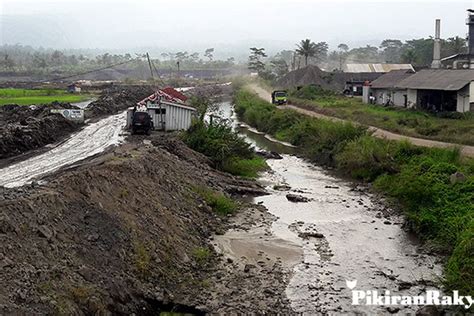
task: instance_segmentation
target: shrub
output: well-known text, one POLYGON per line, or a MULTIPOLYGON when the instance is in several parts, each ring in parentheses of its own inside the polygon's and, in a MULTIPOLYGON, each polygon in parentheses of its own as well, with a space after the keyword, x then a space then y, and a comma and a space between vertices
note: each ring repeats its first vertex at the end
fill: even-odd
POLYGON ((255 178, 258 176, 258 172, 265 170, 269 167, 268 166, 265 161, 262 157, 257 157, 257 156, 251 159, 246 159, 232 158, 225 161, 223 165, 223 170, 232 174, 235 175, 247 178, 255 178))
POLYGON ((199 187, 194 190, 203 198, 207 205, 211 207, 213 211, 221 215, 227 215, 233 213, 237 208, 237 204, 231 199, 227 197, 221 193, 205 188, 199 187))

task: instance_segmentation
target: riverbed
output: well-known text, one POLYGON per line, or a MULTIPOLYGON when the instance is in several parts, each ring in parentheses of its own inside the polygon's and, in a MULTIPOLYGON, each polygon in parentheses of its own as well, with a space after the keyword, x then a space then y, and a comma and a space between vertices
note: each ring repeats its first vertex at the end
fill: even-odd
POLYGON ((377 196, 372 194, 362 185, 341 179, 324 169, 298 157, 298 149, 290 147, 256 131, 239 122, 233 113, 230 103, 222 103, 220 115, 225 118, 251 143, 258 149, 279 152, 283 159, 266 161, 271 169, 259 176, 258 181, 266 187, 269 195, 254 198, 252 202, 264 205, 276 219, 267 232, 259 224, 247 232, 230 231, 216 239, 216 248, 228 256, 257 260, 261 257, 282 262, 290 275, 286 293, 295 312, 304 314, 325 313, 368 313, 373 314, 415 312, 419 307, 352 305, 352 293, 345 281, 357 281, 354 290, 378 290, 381 296, 388 289, 392 295, 420 295, 428 289, 434 289, 442 274, 442 268, 438 257, 424 253, 419 242, 403 228, 404 219, 397 210, 392 210, 377 196), (307 203, 294 203, 287 199, 286 194, 294 194, 307 198, 307 203))

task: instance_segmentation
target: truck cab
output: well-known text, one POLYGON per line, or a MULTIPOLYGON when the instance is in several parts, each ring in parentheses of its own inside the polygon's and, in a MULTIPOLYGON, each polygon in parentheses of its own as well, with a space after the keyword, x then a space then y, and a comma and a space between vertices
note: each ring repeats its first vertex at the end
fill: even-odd
POLYGON ((283 90, 276 90, 272 92, 272 103, 280 105, 287 104, 287 92, 283 90))

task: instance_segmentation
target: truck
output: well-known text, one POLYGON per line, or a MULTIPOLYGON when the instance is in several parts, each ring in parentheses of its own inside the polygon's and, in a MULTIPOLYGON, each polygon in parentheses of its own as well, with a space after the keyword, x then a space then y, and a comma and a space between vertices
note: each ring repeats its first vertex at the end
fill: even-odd
POLYGON ((154 128, 152 119, 150 115, 147 111, 135 111, 132 113, 131 130, 132 134, 137 134, 138 132, 142 132, 147 135, 150 135, 151 130, 155 129, 154 128))
POLYGON ((283 90, 276 90, 272 92, 272 103, 275 104, 280 105, 287 104, 287 92, 283 90))

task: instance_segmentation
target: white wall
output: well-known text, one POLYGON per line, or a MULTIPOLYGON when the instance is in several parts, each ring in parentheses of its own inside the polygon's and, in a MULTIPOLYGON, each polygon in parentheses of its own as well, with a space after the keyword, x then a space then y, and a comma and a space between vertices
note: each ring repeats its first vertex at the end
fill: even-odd
POLYGON ((416 106, 417 100, 417 90, 409 89, 407 89, 407 107, 409 108, 413 108, 416 106))
POLYGON ((175 106, 167 105, 166 114, 166 122, 165 129, 166 131, 183 130, 187 130, 191 125, 194 111, 187 109, 175 106))
POLYGON ((468 112, 470 109, 470 92, 472 83, 469 85, 467 85, 462 89, 457 92, 457 104, 456 111, 461 113, 468 112))

